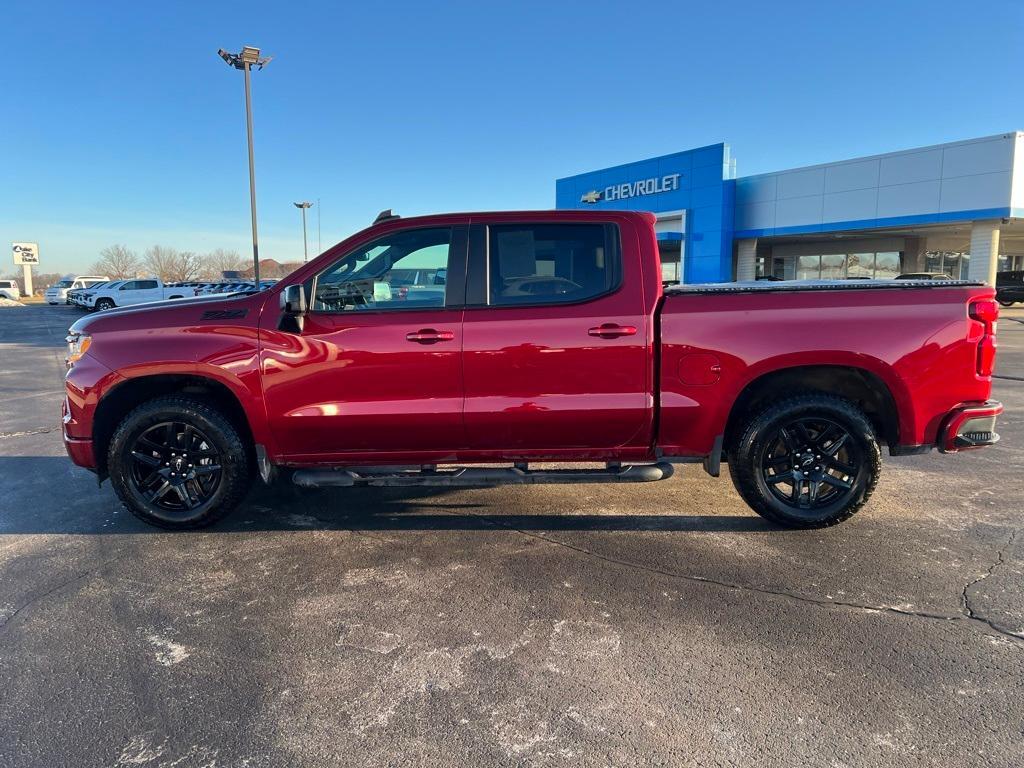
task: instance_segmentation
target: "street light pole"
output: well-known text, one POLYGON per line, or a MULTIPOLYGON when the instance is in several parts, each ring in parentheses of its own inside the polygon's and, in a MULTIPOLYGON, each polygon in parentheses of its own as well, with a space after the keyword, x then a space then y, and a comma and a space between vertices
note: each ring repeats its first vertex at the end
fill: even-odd
POLYGON ((217 52, 230 66, 244 71, 244 81, 248 150, 251 219, 254 269, 254 285, 258 290, 260 282, 255 180, 254 159, 253 126, 251 98, 251 66, 256 65, 260 70, 270 61, 272 57, 260 57, 260 49, 245 45, 239 54, 231 54, 221 49, 217 52))
POLYGON ((302 214, 303 234, 304 258, 304 263, 308 261, 307 233, 306 224, 306 210, 314 205, 312 204, 314 203, 307 201, 293 203, 296 207, 301 209, 302 214))
POLYGON ((244 80, 246 111, 249 175, 251 219, 254 272, 254 287, 258 288, 260 283, 257 221, 255 181, 253 135, 253 126, 251 100, 251 64, 244 61, 244 80))

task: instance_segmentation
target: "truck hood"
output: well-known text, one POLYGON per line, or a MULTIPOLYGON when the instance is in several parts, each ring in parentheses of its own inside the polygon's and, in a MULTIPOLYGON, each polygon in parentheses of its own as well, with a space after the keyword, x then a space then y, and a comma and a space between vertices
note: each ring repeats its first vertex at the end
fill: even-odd
POLYGON ((235 294, 230 296, 218 295, 156 301, 117 308, 81 317, 69 327, 70 334, 91 334, 109 329, 122 331, 126 328, 166 327, 185 324, 190 325, 202 324, 202 314, 211 310, 244 310, 248 312, 258 311, 267 297, 267 290, 256 293, 235 294), (188 309, 200 309, 193 316, 188 309))

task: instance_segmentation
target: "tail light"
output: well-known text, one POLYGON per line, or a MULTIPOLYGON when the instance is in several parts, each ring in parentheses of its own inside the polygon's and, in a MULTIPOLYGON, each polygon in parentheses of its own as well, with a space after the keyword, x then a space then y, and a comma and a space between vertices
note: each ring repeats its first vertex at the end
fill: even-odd
POLYGON ((978 345, 976 368, 978 376, 991 376, 994 371, 997 345, 995 337, 999 312, 999 307, 995 299, 985 299, 971 302, 969 306, 969 317, 983 324, 983 334, 978 345))

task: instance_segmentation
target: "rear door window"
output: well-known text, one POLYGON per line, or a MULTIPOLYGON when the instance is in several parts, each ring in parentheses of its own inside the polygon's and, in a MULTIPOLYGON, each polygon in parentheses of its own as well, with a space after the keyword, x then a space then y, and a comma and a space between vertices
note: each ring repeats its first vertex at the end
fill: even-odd
POLYGON ((573 303, 589 300, 614 291, 622 281, 618 229, 615 225, 598 223, 555 223, 551 224, 525 224, 493 225, 488 228, 488 263, 489 305, 506 306, 573 303))

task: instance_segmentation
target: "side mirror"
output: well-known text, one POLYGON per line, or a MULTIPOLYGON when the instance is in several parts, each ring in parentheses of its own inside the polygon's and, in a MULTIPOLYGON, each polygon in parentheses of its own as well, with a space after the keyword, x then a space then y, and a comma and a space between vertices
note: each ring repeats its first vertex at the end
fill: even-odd
POLYGON ((304 318, 308 311, 304 286, 300 284, 294 284, 285 287, 280 296, 282 315, 279 325, 279 330, 294 333, 301 333, 304 328, 304 318))
POLYGON ((280 295, 281 309, 285 314, 295 316, 302 316, 306 314, 308 310, 305 295, 304 286, 300 284, 294 284, 286 287, 280 295))

